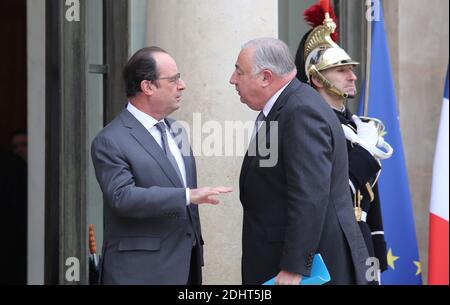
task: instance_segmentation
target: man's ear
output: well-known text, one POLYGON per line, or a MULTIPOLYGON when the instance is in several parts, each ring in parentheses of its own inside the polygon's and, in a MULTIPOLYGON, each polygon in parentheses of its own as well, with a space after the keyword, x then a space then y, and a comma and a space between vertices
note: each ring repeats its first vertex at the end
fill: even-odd
POLYGON ((311 84, 313 87, 318 88, 323 88, 324 86, 318 79, 317 77, 313 76, 310 77, 311 84))
POLYGON ((142 80, 140 84, 140 88, 142 92, 146 95, 152 95, 154 91, 153 92, 153 88, 155 85, 151 82, 147 80, 142 80))
POLYGON ((263 79, 263 87, 267 87, 268 86, 272 83, 273 77, 273 72, 269 70, 264 70, 260 73, 262 73, 263 79))

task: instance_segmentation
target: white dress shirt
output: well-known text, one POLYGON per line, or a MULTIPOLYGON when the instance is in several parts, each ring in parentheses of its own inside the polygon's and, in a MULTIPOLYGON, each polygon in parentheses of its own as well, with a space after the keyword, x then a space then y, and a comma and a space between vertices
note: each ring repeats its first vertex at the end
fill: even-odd
POLYGON ((268 116, 275 103, 284 90, 285 90, 290 83, 290 82, 287 84, 274 94, 269 100, 266 104, 263 109, 263 112, 266 118, 268 116))

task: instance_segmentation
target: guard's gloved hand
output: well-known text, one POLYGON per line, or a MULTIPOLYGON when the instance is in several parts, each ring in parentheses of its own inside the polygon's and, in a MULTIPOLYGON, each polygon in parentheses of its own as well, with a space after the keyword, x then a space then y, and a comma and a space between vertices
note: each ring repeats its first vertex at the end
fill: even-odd
POLYGON ((368 122, 364 122, 357 116, 353 114, 352 118, 355 123, 357 127, 357 134, 359 138, 359 144, 373 155, 373 150, 376 146, 379 138, 378 131, 373 121, 368 122))
POLYGON ((361 121, 361 119, 355 115, 352 117, 357 127, 357 133, 354 133, 354 131, 346 125, 342 124, 343 130, 347 140, 353 143, 358 144, 366 150, 379 161, 390 158, 393 154, 393 150, 391 146, 385 141, 383 137, 378 135, 378 131, 373 121, 366 123, 361 121))

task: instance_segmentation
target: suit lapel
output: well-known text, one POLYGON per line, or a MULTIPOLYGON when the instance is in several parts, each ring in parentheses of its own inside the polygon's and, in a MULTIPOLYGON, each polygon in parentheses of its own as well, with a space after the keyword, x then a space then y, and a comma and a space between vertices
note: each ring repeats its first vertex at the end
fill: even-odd
POLYGON ((167 177, 168 177, 175 187, 184 187, 182 183, 178 177, 178 175, 159 145, 150 133, 144 127, 129 111, 125 109, 120 115, 121 119, 125 126, 131 129, 130 134, 153 158, 158 164, 167 177))
MULTIPOLYGON (((282 93, 277 100, 266 118, 265 123, 266 128, 265 137, 260 138, 265 140, 268 134, 270 134, 270 122, 277 121, 281 111, 287 101, 292 94, 301 86, 301 82, 294 78, 291 82, 282 93)), ((240 175, 240 187, 242 190, 246 175, 251 164, 259 159, 254 156, 249 156, 249 152, 250 148, 258 155, 257 150, 252 146, 256 145, 256 137, 249 143, 249 149, 245 155, 240 175)))

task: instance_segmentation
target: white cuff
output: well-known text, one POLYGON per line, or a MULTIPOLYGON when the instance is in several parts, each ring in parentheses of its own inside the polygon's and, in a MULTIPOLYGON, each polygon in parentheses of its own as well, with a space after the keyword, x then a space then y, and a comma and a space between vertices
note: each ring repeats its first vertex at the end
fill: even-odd
POLYGON ((189 206, 190 204, 190 188, 186 188, 186 206, 189 206))
POLYGON ((375 231, 371 233, 372 236, 377 235, 384 235, 384 231, 375 231))

